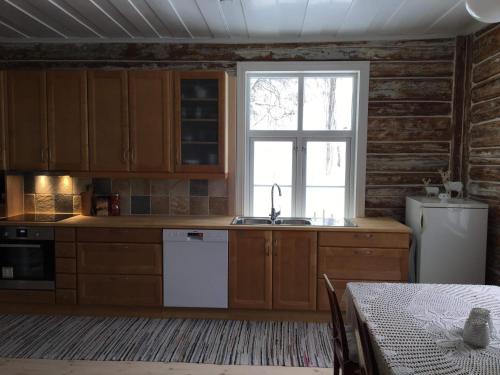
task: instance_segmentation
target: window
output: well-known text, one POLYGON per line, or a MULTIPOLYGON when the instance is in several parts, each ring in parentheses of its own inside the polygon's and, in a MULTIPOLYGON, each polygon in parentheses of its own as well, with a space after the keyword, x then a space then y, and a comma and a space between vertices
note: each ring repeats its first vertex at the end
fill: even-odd
POLYGON ((243 203, 238 212, 254 216, 266 216, 270 214, 271 200, 271 186, 276 182, 281 188, 281 197, 275 192, 275 207, 281 209, 281 216, 303 216, 321 218, 336 218, 364 216, 364 182, 366 150, 366 133, 368 70, 369 64, 365 62, 339 63, 238 63, 238 201, 243 203))

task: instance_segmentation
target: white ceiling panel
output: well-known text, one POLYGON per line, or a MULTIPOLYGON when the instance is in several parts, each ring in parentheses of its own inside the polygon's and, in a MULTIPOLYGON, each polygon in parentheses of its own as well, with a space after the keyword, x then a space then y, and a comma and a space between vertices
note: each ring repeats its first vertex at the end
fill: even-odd
POLYGON ((310 36, 325 35, 334 37, 340 29, 347 14, 352 4, 353 0, 310 0, 307 6, 305 17, 303 24, 301 36, 310 36))
POLYGON ((464 0, 0 0, 0 41, 20 40, 53 41, 61 40, 88 41, 153 41, 157 40, 177 42, 281 42, 393 39, 448 37, 470 33, 485 26, 472 18, 466 11, 464 0))

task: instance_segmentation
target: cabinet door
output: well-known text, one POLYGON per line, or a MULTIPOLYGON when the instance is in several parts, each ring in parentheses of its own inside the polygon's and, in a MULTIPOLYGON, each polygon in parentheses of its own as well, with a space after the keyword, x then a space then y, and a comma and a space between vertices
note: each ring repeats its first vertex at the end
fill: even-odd
POLYGON ((171 135, 170 123, 172 98, 170 97, 172 92, 171 85, 171 73, 164 71, 134 71, 129 73, 129 97, 130 119, 130 136, 131 148, 130 152, 131 170, 139 172, 170 172, 170 155, 173 143, 171 135))
POLYGON ((126 71, 88 71, 89 102, 89 134, 90 156, 90 171, 127 171, 129 167, 129 140, 127 75, 126 71))
POLYGON ((272 309, 272 264, 271 247, 272 231, 248 230, 234 230, 230 231, 229 244, 230 257, 229 272, 229 308, 268 309, 272 309))
POLYGON ((48 127, 49 149, 49 169, 58 170, 83 171, 88 170, 88 135, 87 112, 87 89, 86 72, 82 70, 73 70, 69 71, 47 71, 48 105, 48 127))
POLYGON ((0 170, 5 170, 7 166, 6 165, 6 132, 7 116, 6 102, 7 98, 6 91, 6 75, 4 71, 0 71, 0 170))
POLYGON ((80 274, 78 277, 78 303, 84 305, 112 305, 131 306, 158 307, 162 305, 162 276, 136 275, 92 275, 80 274))
POLYGON ((175 76, 175 121, 176 153, 175 172, 201 172, 210 173, 225 172, 226 162, 226 74, 222 72, 178 72, 175 76))
POLYGON ((48 170, 47 114, 46 87, 46 78, 45 71, 9 71, 7 75, 8 97, 8 128, 9 150, 9 168, 15 170, 48 170))
POLYGON ((286 231, 273 231, 273 309, 296 310, 316 310, 316 285, 317 263, 317 232, 286 231))

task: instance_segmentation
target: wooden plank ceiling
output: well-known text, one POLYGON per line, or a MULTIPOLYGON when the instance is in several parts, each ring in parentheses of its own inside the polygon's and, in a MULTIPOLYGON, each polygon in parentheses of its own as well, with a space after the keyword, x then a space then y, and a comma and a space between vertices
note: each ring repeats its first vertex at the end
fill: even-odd
POLYGON ((480 25, 467 13, 463 0, 213 0, 0 0, 0 41, 18 40, 37 41, 53 40, 126 41, 132 40, 175 41, 232 41, 249 42, 262 40, 269 41, 327 41, 349 39, 446 37, 469 33, 480 25))

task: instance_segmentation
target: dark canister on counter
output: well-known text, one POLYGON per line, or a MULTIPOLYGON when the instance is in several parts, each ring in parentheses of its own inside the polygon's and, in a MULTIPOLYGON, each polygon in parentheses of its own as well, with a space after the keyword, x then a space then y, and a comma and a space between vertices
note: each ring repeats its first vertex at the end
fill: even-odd
POLYGON ((112 194, 110 198, 110 215, 113 216, 119 216, 120 214, 120 197, 118 193, 114 193, 116 194, 112 194))

